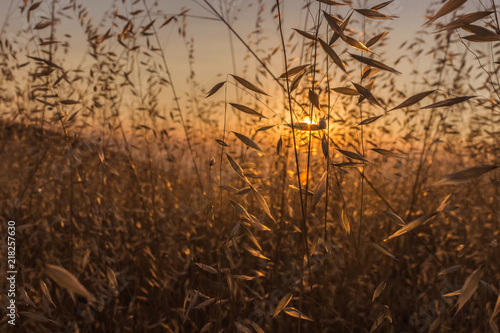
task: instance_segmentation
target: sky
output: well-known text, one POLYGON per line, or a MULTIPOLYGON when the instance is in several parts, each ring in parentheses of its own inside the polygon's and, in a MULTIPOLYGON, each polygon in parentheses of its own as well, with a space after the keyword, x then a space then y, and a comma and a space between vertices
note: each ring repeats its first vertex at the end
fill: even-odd
MULTIPOLYGON (((244 46, 231 34, 223 23, 216 19, 203 0, 157 0, 157 8, 165 15, 157 17, 156 27, 167 17, 177 14, 186 9, 190 9, 187 13, 186 40, 178 34, 178 29, 182 26, 182 22, 173 22, 160 30, 160 39, 173 80, 180 92, 180 96, 192 93, 203 96, 200 91, 192 92, 192 86, 188 81, 190 69, 196 74, 195 78, 199 84, 198 88, 207 90, 230 74, 243 75, 248 62, 241 61, 248 54, 244 46), (185 42, 192 39, 194 43, 194 61, 191 69, 187 59, 188 49, 185 42), (233 64, 232 49, 237 62, 233 64)), ((378 22, 388 29, 392 50, 386 50, 388 66, 399 56, 401 52, 394 52, 394 47, 414 38, 417 31, 421 29, 426 20, 424 16, 426 7, 435 1, 409 0, 396 0, 381 11, 386 14, 395 15, 400 18, 394 20, 378 22)), ((223 9, 230 14, 227 18, 242 38, 256 48, 255 41, 256 35, 248 36, 255 28, 257 13, 259 6, 258 1, 238 0, 208 0, 218 10, 223 9)), ((116 8, 120 15, 126 16, 135 10, 143 8, 142 0, 133 5, 131 0, 76 0, 76 4, 80 4, 90 9, 87 19, 92 18, 94 24, 100 25, 100 32, 104 33, 110 26, 110 21, 106 19, 116 8)), ((59 33, 71 35, 70 42, 72 46, 68 55, 62 59, 68 68, 75 67, 89 57, 86 47, 80 47, 86 44, 83 29, 74 18, 63 18, 57 29, 59 33)), ((26 13, 20 13, 18 0, 0 0, 0 19, 7 23, 4 29, 4 35, 20 44, 29 43, 27 35, 19 36, 15 34, 29 25, 26 13)), ((285 38, 289 36, 293 28, 303 28, 307 13, 301 8, 309 1, 297 0, 283 0, 283 11, 285 38)), ((271 0, 261 0, 264 5, 262 29, 262 47, 266 53, 274 46, 279 45, 279 36, 276 22, 271 13, 271 7, 275 2, 271 0)), ((31 18, 31 22, 41 20, 50 13, 50 0, 44 0, 31 18)), ((283 62, 279 57, 275 57, 272 64, 274 73, 279 76, 283 70, 283 62)), ((382 0, 358 1, 362 8, 368 8, 384 1, 382 0)), ((139 26, 149 24, 149 20, 144 13, 137 16, 139 26)), ((69 5, 69 0, 60 0, 57 4, 59 9, 69 5)), ((404 74, 412 69, 403 64, 398 69, 404 74)), ((334 13, 346 13, 341 7, 334 7, 334 13)), ((367 31, 368 37, 374 36, 375 32, 367 31)), ((148 5, 154 4, 153 0, 145 0, 148 5)), ((120 21, 123 26, 127 22, 120 21)), ((121 47, 117 43, 116 50, 121 47)), ((316 7, 317 1, 312 1, 316 7)))

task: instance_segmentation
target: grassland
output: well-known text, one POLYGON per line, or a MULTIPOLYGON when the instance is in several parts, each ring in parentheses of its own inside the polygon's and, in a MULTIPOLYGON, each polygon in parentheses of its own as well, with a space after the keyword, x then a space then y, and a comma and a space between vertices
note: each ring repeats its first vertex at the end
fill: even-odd
MULTIPOLYGON (((243 73, 228 71, 214 87, 200 87, 192 70, 196 44, 188 38, 190 17, 185 11, 168 17, 147 1, 124 1, 128 12, 118 10, 94 26, 84 5, 76 1, 23 2, 22 15, 30 15, 28 30, 19 32, 33 36, 25 46, 2 37, 1 45, 0 199, 3 260, 7 221, 16 221, 17 319, 14 328, 2 314, 1 331, 38 332, 498 332, 500 273, 500 104, 498 66, 500 33, 495 2, 487 3, 481 11, 463 12, 461 0, 429 3, 429 21, 420 34, 401 45, 393 45, 379 23, 398 19, 391 12, 391 4, 312 1, 305 8, 310 20, 290 32, 278 18, 287 19, 280 2, 268 7, 260 0, 256 26, 263 23, 265 11, 272 15, 278 41, 270 50, 239 35, 227 7, 205 0, 204 7, 229 31, 231 43, 239 43, 248 50, 243 73), (166 28, 179 33, 193 51, 188 59, 187 82, 192 88, 184 99, 160 41, 166 28), (90 59, 85 68, 66 68, 62 59, 71 45, 58 28, 61 17, 73 19, 86 32, 90 59), (426 69, 401 75, 397 64, 417 62, 420 57, 429 63, 426 69), (399 51, 402 57, 390 64, 383 55, 399 51), (286 64, 278 74, 271 63, 286 64), (161 104, 166 94, 170 98, 165 109, 161 104)), ((3 311, 7 312, 8 297, 2 284, 3 311)), ((7 270, 2 259, 2 278, 7 270)))

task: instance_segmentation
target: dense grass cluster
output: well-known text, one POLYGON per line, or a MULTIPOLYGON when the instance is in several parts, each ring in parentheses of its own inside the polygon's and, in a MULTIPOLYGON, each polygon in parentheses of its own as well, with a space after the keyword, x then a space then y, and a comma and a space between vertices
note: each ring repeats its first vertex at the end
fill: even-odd
MULTIPOLYGON (((457 0, 429 4, 427 25, 404 45, 393 45, 381 22, 398 19, 390 12, 394 2, 310 0, 303 9, 308 19, 291 31, 281 2, 257 1, 256 32, 247 39, 238 33, 226 0, 196 2, 228 29, 230 43, 242 43, 249 57, 236 61, 246 69, 241 73, 223 72, 225 79, 212 87, 200 88, 194 71, 196 43, 189 37, 189 11, 171 15, 162 14, 160 5, 147 1, 124 1, 94 26, 82 1, 25 1, 19 10, 30 24, 18 36, 31 36, 25 45, 5 38, 6 26, 1 31, 0 121, 0 196, 3 233, 9 220, 17 221, 17 327, 10 326, 2 314, 0 329, 24 332, 455 332, 498 332, 500 273, 500 111, 499 78, 500 28, 494 1, 484 4, 482 10, 465 12, 457 0), (178 34, 187 47, 187 96, 181 95, 161 42, 165 32, 178 34), (71 46, 70 37, 58 29, 61 18, 79 24, 87 36, 89 60, 77 67, 67 67, 64 58, 71 46), (268 49, 261 29, 266 13, 272 14, 277 43, 268 49), (408 67, 422 59, 428 66, 401 74, 398 65, 408 67), (388 61, 384 54, 402 52, 398 60, 388 61), (276 73, 276 64, 285 64, 276 73)), ((8 300, 2 287, 3 312, 8 300)), ((1 275, 7 271, 3 259, 1 275)))

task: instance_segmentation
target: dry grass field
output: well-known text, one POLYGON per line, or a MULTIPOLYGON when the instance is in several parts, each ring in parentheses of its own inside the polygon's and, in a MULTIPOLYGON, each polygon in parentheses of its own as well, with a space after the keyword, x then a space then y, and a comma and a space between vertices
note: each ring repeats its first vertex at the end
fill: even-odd
POLYGON ((153 1, 112 1, 116 10, 107 12, 100 23, 92 22, 84 1, 28 0, 16 2, 8 13, 21 13, 28 23, 13 41, 7 33, 9 14, 0 33, 0 175, 2 332, 499 332, 500 291, 500 38, 499 11, 494 1, 428 1, 426 23, 402 44, 392 44, 387 24, 398 19, 393 1, 303 1, 304 21, 294 24, 287 17, 286 2, 254 0, 255 30, 251 36, 241 35, 229 6, 239 1, 209 0, 191 2, 228 31, 224 40, 245 50, 244 59, 233 54, 233 63, 207 88, 198 83, 196 69, 196 41, 188 34, 197 17, 186 10, 168 16, 153 1), (61 22, 76 24, 85 32, 87 61, 76 66, 64 59, 74 46, 61 22), (177 35, 188 52, 184 78, 174 77, 179 68, 169 62, 163 42, 170 34, 177 35), (8 263, 15 259, 15 292, 11 295, 8 263), (15 221, 15 248, 8 244, 9 221, 15 221), (265 24, 272 26, 272 36, 266 36, 265 24), (9 316, 12 298, 17 309, 9 316), (266 37, 277 42, 269 47, 266 37))

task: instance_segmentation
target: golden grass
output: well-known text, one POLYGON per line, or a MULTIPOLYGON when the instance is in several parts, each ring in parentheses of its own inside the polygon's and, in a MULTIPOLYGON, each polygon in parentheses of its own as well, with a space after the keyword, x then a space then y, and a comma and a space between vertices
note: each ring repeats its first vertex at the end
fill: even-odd
MULTIPOLYGON (((186 41, 187 12, 165 17, 146 1, 129 3, 133 11, 107 16, 105 28, 92 25, 84 7, 70 6, 52 10, 48 18, 38 19, 39 3, 25 1, 22 15, 31 15, 30 28, 40 38, 20 46, 2 38, 1 91, 0 196, 2 221, 17 221, 17 332, 236 332, 474 332, 497 331, 500 281, 500 196, 498 46, 499 27, 494 3, 485 11, 446 19, 450 13, 459 13, 463 1, 450 0, 444 4, 432 3, 425 33, 441 29, 430 48, 422 39, 392 47, 378 20, 393 20, 391 2, 368 5, 319 1, 309 4, 310 24, 287 32, 278 17, 286 19, 279 1, 270 9, 280 36, 272 50, 263 50, 244 39, 210 1, 204 3, 256 61, 255 76, 229 72, 225 81, 189 94, 192 103, 183 103, 160 42, 162 30, 173 24, 186 41), (72 16, 86 30, 91 58, 89 71, 62 67, 61 60, 69 44, 59 43, 58 18, 64 14, 72 16), (384 60, 384 51, 399 50, 413 61, 429 52, 435 58, 426 71, 411 73, 405 86, 397 85, 398 65, 384 60), (168 89, 173 101, 165 112, 160 108, 160 96, 168 89), (270 60, 287 64, 281 73, 273 73, 270 60), (474 47, 480 42, 490 45, 489 55, 474 47)), ((0 329, 10 329, 5 316, 0 319, 0 329)), ((189 74, 188 84, 198 87, 194 73, 189 74)), ((261 25, 264 8, 256 19, 261 25)))

